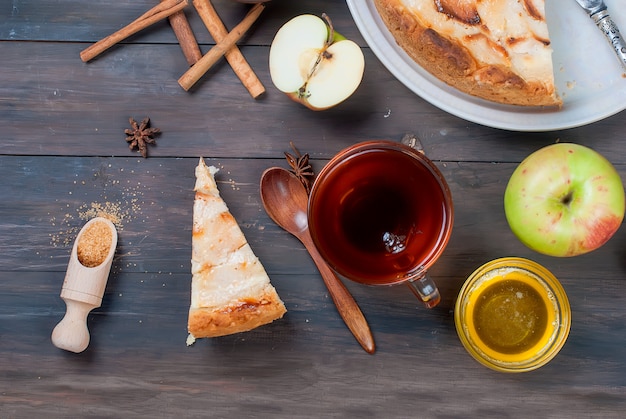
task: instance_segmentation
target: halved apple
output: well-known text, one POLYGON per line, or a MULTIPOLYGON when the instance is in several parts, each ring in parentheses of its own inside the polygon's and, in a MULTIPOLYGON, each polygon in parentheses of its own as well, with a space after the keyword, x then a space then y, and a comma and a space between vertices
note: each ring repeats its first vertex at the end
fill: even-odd
POLYGON ((276 87, 296 101, 314 110, 323 110, 339 104, 353 94, 362 80, 365 65, 363 53, 358 45, 335 32, 329 18, 325 15, 326 22, 315 15, 305 14, 293 18, 283 25, 276 34, 271 46, 269 56, 269 66, 271 78, 276 87))

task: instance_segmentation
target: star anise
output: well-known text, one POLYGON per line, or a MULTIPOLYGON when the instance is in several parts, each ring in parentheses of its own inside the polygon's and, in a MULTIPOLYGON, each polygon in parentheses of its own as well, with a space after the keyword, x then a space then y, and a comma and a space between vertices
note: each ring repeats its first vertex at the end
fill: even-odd
POLYGON ((295 156, 287 152, 284 153, 288 163, 291 168, 291 172, 295 174, 305 187, 307 194, 310 193, 311 183, 315 175, 309 162, 309 153, 301 154, 292 142, 289 143, 294 152, 295 156))
POLYGON ((143 157, 147 159, 147 148, 148 144, 156 144, 154 137, 162 132, 157 128, 149 128, 150 120, 147 116, 139 125, 132 117, 129 119, 132 129, 125 129, 125 133, 127 136, 126 141, 130 143, 129 146, 130 150, 138 149, 143 157))

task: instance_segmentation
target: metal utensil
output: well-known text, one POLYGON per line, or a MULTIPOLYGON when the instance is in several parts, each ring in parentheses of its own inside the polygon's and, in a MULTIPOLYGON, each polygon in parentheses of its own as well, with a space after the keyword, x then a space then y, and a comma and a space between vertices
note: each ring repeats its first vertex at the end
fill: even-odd
POLYGON ((624 69, 626 69, 626 44, 620 34, 620 32, 617 26, 610 16, 603 0, 576 0, 579 5, 588 13, 590 17, 604 34, 609 42, 612 46, 618 58, 624 69))
POLYGON ((315 263, 334 302, 339 313, 348 327, 365 351, 371 354, 375 352, 375 343, 367 321, 350 292, 322 258, 314 245, 309 232, 307 215, 308 195, 304 186, 294 174, 285 169, 278 167, 266 169, 261 178, 260 189, 263 206, 270 217, 278 225, 298 238, 305 246, 315 263))

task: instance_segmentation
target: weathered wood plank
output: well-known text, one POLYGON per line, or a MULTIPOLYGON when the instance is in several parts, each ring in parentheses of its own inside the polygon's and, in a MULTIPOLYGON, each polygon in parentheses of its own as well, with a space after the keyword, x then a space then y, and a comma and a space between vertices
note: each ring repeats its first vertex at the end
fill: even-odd
MULTIPOLYGON (((18 1, 3 5, 0 11, 0 40, 51 41, 93 43, 122 28, 143 14, 156 4, 155 0, 132 1, 127 0, 91 3, 74 0, 68 0, 61 2, 28 2, 18 1)), ((266 10, 242 42, 259 45, 269 45, 279 27, 292 17, 304 13, 320 15, 325 12, 332 18, 335 28, 345 36, 358 42, 364 46, 365 44, 349 13, 345 2, 323 2, 308 0, 301 1, 283 0, 274 0, 267 4, 266 10)), ((167 22, 165 20, 144 30, 125 41, 125 43, 168 43, 172 44, 177 42, 167 22)), ((227 28, 232 29, 242 18, 251 6, 239 4, 231 0, 213 0, 212 2, 227 28)), ((184 11, 200 44, 215 44, 190 1, 184 11)))
MULTIPOLYGON (((125 261, 116 260, 120 268, 152 272, 188 272, 190 250, 194 173, 199 158, 148 158, 14 157, 0 157, 0 162, 4 172, 4 181, 0 186, 2 222, 5 232, 0 238, 0 245, 5 251, 0 255, 1 267, 14 270, 64 270, 69 247, 77 230, 91 214, 89 210, 92 206, 108 207, 122 217, 120 232, 120 252, 125 261), (26 265, 19 263, 29 254, 32 260, 26 265)), ((455 227, 441 268, 443 276, 464 276, 475 264, 503 254, 534 255, 516 240, 508 228, 502 206, 502 198, 507 180, 516 165, 512 163, 469 163, 439 162, 440 167, 451 187, 455 204, 455 227)), ((288 167, 284 159, 229 159, 206 155, 207 162, 221 169, 217 177, 222 194, 252 245, 267 259, 271 270, 284 273, 308 266, 311 273, 313 268, 304 250, 285 257, 295 247, 303 249, 299 242, 274 224, 263 210, 259 194, 259 182, 262 171, 271 166, 288 167)), ((603 275, 621 275, 615 268, 624 245, 624 235, 620 231, 604 250, 593 256, 595 270, 603 275)), ((561 264, 571 263, 572 273, 584 271, 590 259, 584 257, 557 261, 561 264)), ((325 161, 315 160, 314 165, 318 171, 325 161)), ((624 176, 626 168, 620 165, 618 169, 624 176)))
MULTIPOLYGON (((48 336, 65 311, 57 293, 62 277, 23 272, 17 277, 0 271, 0 354, 2 374, 12 385, 2 388, 0 412, 14 418, 44 411, 53 418, 70 414, 114 416, 122 410, 127 417, 166 416, 182 410, 189 416, 208 410, 217 415, 272 413, 281 417, 310 417, 313 410, 315 415, 356 414, 400 416, 419 408, 421 417, 439 417, 441 413, 498 416, 512 409, 521 417, 541 408, 549 417, 565 413, 618 418, 625 406, 623 358, 619 355, 624 344, 624 316, 596 307, 607 303, 605 296, 573 297, 575 324, 570 338, 560 355, 547 366, 531 374, 508 376, 492 372, 474 362, 464 351, 456 337, 450 312, 442 307, 431 311, 419 306, 407 290, 396 287, 378 290, 350 287, 367 316, 379 345, 376 356, 365 355, 342 324, 318 278, 309 275, 274 275, 273 280, 290 309, 284 319, 246 334, 201 341, 189 348, 185 347, 185 323, 189 288, 188 275, 124 273, 111 283, 101 307, 88 316, 93 339, 89 349, 81 354, 68 354, 53 347, 48 336), (424 404, 416 395, 439 401, 440 405, 424 404), (302 411, 313 400, 316 406, 302 411), (471 384, 481 382, 480 390, 471 384)), ((611 294, 609 305, 625 296, 617 281, 601 282, 611 294)))
POLYGON ((589 126, 560 132, 542 133, 510 132, 472 124, 439 110, 413 94, 387 72, 370 51, 366 49, 367 70, 361 86, 352 98, 335 108, 322 112, 314 112, 293 102, 274 87, 269 76, 266 47, 241 48, 268 91, 261 99, 253 100, 230 69, 223 63, 210 71, 189 94, 176 83, 188 65, 176 45, 126 45, 110 52, 99 60, 85 64, 79 60, 80 44, 64 44, 0 42, 0 53, 4 58, 3 83, 0 87, 0 154, 133 156, 126 146, 124 131, 131 116, 138 120, 148 115, 163 132, 150 152, 151 156, 186 157, 203 154, 224 157, 280 157, 291 140, 314 158, 328 158, 344 147, 364 139, 379 138, 400 139, 405 132, 413 132, 421 138, 428 154, 435 160, 466 161, 519 161, 539 147, 558 141, 572 141, 590 146, 605 154, 615 163, 626 163, 626 148, 617 146, 623 138, 609 138, 602 132, 613 132, 615 137, 623 137, 621 114, 589 126))

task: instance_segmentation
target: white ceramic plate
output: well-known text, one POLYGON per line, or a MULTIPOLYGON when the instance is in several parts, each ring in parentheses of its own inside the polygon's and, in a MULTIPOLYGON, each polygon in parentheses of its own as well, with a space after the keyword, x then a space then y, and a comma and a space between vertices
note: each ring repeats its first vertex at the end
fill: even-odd
MULTIPOLYGON (((601 120, 626 109, 626 74, 604 36, 582 8, 573 0, 546 0, 546 14, 552 43, 554 68, 557 89, 564 102, 563 108, 557 110, 501 105, 482 100, 463 93, 442 82, 420 67, 398 46, 378 14, 372 0, 347 0, 348 7, 362 35, 374 53, 395 77, 415 93, 439 108, 463 119, 491 127, 520 131, 549 131, 577 127, 601 120)), ((626 16, 620 0, 604 0, 612 17, 626 37, 626 16)))

